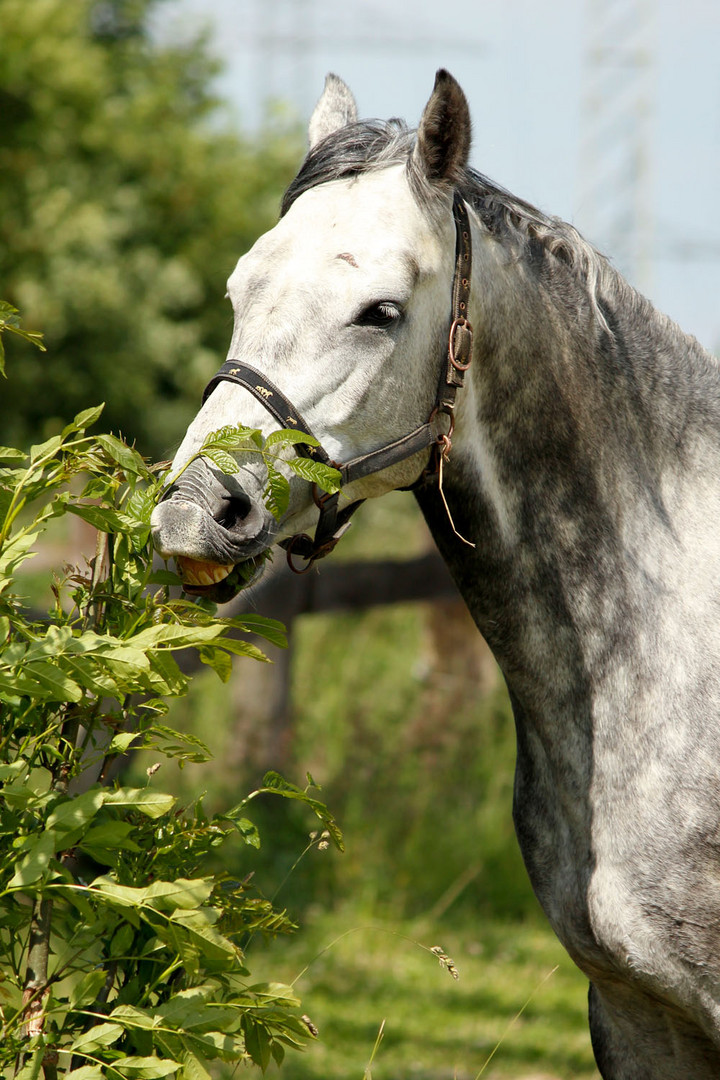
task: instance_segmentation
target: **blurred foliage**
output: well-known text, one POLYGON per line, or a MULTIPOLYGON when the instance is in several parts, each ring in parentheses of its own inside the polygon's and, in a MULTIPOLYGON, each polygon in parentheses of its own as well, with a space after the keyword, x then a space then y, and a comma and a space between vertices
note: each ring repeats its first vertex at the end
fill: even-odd
POLYGON ((43 329, 48 352, 43 357, 20 341, 11 345, 12 380, 0 394, 0 415, 5 441, 20 444, 52 435, 89 401, 106 400, 104 426, 137 441, 142 452, 163 456, 184 430, 206 381, 228 349, 232 313, 224 297, 226 280, 240 254, 275 221, 280 196, 302 151, 297 133, 271 128, 251 142, 222 128, 219 104, 209 89, 216 67, 202 38, 170 46, 156 44, 147 31, 149 19, 163 4, 155 0, 0 0, 0 206, 0 269, 4 298, 22 310, 26 327, 43 329))

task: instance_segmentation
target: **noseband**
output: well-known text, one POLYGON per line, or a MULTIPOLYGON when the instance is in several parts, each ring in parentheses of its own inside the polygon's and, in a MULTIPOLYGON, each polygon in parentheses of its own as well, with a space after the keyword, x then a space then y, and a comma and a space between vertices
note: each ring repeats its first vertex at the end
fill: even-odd
MULTIPOLYGON (((449 454, 454 426, 454 409, 457 390, 463 386, 465 371, 470 367, 472 351, 472 328, 467 316, 471 283, 472 249, 467 207, 458 193, 453 193, 453 214, 456 236, 451 316, 447 353, 434 405, 428 421, 400 439, 344 463, 335 462, 321 445, 295 444, 296 453, 336 468, 340 472, 344 486, 399 462, 428 447, 433 447, 435 468, 425 470, 423 480, 437 473, 441 459, 449 454), (449 427, 443 432, 440 419, 443 415, 449 418, 449 427)), ((305 573, 316 560, 322 558, 332 550, 349 526, 351 517, 363 499, 339 508, 339 493, 320 493, 314 484, 313 495, 320 512, 314 538, 306 534, 297 534, 280 543, 286 549, 290 568, 298 573, 305 573), (293 556, 300 556, 309 564, 299 571, 293 563, 293 556)), ((226 381, 238 384, 254 395, 282 427, 301 431, 314 438, 310 427, 286 396, 258 370, 243 362, 232 359, 225 362, 206 387, 202 399, 203 404, 220 382, 226 381)))

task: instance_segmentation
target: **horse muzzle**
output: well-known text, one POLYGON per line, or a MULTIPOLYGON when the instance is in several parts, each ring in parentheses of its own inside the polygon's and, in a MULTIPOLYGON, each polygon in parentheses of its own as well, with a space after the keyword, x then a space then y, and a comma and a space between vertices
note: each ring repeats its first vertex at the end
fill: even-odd
POLYGON ((221 602, 229 600, 261 573, 267 552, 273 542, 276 529, 275 521, 265 507, 260 489, 250 494, 241 487, 236 477, 221 475, 202 459, 195 459, 168 490, 153 512, 151 521, 153 544, 161 558, 175 558, 185 591, 221 602))

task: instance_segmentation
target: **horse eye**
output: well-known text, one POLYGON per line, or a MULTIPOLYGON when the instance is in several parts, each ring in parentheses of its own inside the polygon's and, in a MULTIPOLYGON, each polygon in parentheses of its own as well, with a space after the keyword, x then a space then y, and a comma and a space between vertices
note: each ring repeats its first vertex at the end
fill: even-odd
POLYGON ((401 318, 401 311, 395 303, 384 301, 369 305, 355 320, 355 325, 387 328, 393 323, 401 318))

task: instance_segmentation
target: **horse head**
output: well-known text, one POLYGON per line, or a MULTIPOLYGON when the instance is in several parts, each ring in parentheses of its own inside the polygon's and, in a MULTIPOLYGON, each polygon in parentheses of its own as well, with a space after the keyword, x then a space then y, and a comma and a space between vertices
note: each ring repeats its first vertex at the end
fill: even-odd
MULTIPOLYGON (((305 553, 312 559, 332 547, 343 521, 361 500, 414 484, 425 470, 434 444, 448 436, 455 390, 438 397, 438 382, 447 357, 449 324, 454 321, 454 348, 468 361, 471 340, 457 262, 457 236, 470 225, 453 214, 453 187, 468 162, 470 114, 463 91, 448 73, 440 71, 415 136, 398 123, 359 123, 353 95, 341 80, 331 75, 309 125, 309 154, 285 196, 280 221, 240 259, 227 285, 234 312, 234 327, 227 363, 213 382, 173 461, 170 485, 153 515, 153 541, 162 557, 176 557, 187 589, 226 601, 261 568, 264 553, 274 544, 306 538, 324 519, 311 483, 289 471, 290 497, 286 511, 276 519, 262 500, 268 473, 261 457, 247 452, 234 453, 237 468, 225 473, 199 451, 210 432, 240 423, 268 434, 280 426, 302 426, 320 441, 319 457, 340 467, 343 484, 330 524, 318 526, 326 535, 305 553)), ((446 379, 447 386, 462 384, 461 376, 446 379)), ((454 358, 455 374, 465 366, 454 358)))

